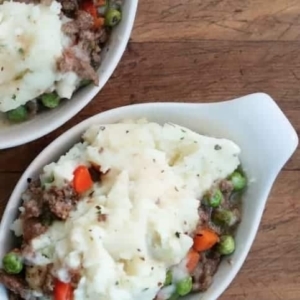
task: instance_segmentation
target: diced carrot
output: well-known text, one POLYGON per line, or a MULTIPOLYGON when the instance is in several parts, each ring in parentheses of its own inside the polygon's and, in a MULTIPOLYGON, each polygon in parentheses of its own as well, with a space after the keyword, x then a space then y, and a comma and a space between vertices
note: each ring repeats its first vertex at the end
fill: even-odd
POLYGON ((87 167, 85 166, 78 166, 74 172, 73 185, 74 188, 77 193, 82 193, 86 191, 92 187, 93 183, 91 176, 87 167))
POLYGON ((103 26, 104 26, 105 20, 104 18, 98 17, 100 18, 95 18, 94 21, 94 28, 97 29, 103 26))
POLYGON ((58 280, 55 280, 54 289, 54 300, 72 300, 73 298, 73 291, 70 283, 65 283, 58 280))
POLYGON ((208 250, 214 246, 218 241, 219 243, 219 236, 213 231, 209 229, 202 229, 198 231, 197 231, 195 236, 194 237, 194 243, 193 248, 197 251, 199 252, 208 250))
POLYGON ((98 14, 97 13, 97 9, 95 5, 94 5, 92 1, 88 0, 89 1, 85 1, 81 2, 81 9, 89 13, 93 18, 97 18, 98 14))
MULTIPOLYGON (((104 26, 105 20, 104 18, 100 17, 98 17, 97 7, 95 6, 101 6, 97 3, 96 5, 90 0, 86 0, 81 3, 81 9, 85 11, 90 14, 93 18, 94 25, 94 29, 98 29, 103 26, 104 26)), ((106 1, 101 0, 99 0, 97 1, 103 3, 104 6, 105 2, 106 1)))
POLYGON ((190 250, 187 255, 187 262, 186 266, 190 274, 192 273, 197 266, 200 260, 200 254, 196 251, 194 249, 190 249, 190 250))
POLYGON ((95 3, 95 5, 100 7, 101 6, 107 5, 106 4, 106 0, 96 0, 95 3))

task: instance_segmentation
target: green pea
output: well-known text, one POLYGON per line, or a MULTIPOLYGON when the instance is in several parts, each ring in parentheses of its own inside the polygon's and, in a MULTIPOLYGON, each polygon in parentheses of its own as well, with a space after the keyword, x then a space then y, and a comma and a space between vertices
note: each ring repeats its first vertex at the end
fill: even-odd
POLYGON ((20 256, 12 251, 4 256, 2 261, 3 265, 3 268, 6 273, 13 274, 17 274, 21 272, 23 268, 23 262, 20 256))
POLYGON ((164 286, 167 286, 172 284, 172 278, 173 280, 172 272, 169 270, 168 269, 166 276, 165 283, 164 281, 164 286))
POLYGON ((222 255, 228 255, 232 254, 235 250, 235 242, 234 238, 230 235, 224 235, 220 237, 220 241, 218 245, 217 246, 217 251, 222 255))
POLYGON ((41 101, 44 106, 48 108, 54 108, 58 106, 60 102, 60 99, 58 95, 54 92, 52 93, 47 93, 42 95, 41 97, 41 101))
POLYGON ((239 191, 245 188, 246 184, 247 184, 247 180, 246 180, 245 176, 243 176, 240 172, 236 171, 230 175, 229 179, 232 183, 235 191, 239 191))
POLYGON ((235 214, 235 211, 233 211, 225 209, 219 209, 215 211, 214 210, 212 217, 212 221, 217 225, 222 226, 226 226, 230 227, 234 225, 239 221, 239 217, 235 214))
POLYGON ((22 105, 15 109, 11 110, 7 112, 6 113, 7 118, 11 121, 14 122, 20 122, 25 121, 28 117, 28 112, 25 106, 22 105))
POLYGON ((105 19, 105 25, 111 27, 113 27, 117 25, 121 20, 122 19, 122 15, 120 11, 116 10, 116 9, 111 8, 106 12, 105 19))
POLYGON ((177 281, 176 288, 176 293, 180 296, 184 296, 191 292, 192 288, 192 277, 188 277, 184 279, 178 282, 177 281))
POLYGON ((212 194, 207 196, 206 199, 207 205, 214 208, 218 207, 221 203, 223 199, 223 195, 221 191, 219 189, 215 189, 212 194))

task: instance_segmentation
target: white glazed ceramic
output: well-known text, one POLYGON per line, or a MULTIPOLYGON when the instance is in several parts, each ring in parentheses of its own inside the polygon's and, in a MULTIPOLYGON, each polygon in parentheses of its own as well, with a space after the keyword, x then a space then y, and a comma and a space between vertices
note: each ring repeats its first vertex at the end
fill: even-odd
MULTIPOLYGON (((231 139, 237 143, 242 149, 241 157, 242 165, 251 181, 244 196, 243 213, 243 218, 236 235, 236 250, 232 256, 232 266, 227 261, 223 261, 217 273, 214 278, 214 282, 207 292, 188 297, 187 300, 216 300, 231 282, 241 267, 249 251, 255 237, 269 193, 275 179, 281 169, 296 149, 298 142, 297 134, 285 116, 272 99, 267 94, 254 94, 231 101, 209 104, 167 103, 154 103, 135 105, 117 108, 97 115, 88 119, 77 125, 62 135, 49 145, 30 165, 21 178, 12 194, 1 222, 0 233, 0 258, 12 247, 13 236, 9 230, 10 225, 17 215, 17 209, 20 203, 20 195, 27 187, 27 178, 38 176, 43 166, 57 159, 69 149, 75 142, 79 141, 81 134, 92 124, 102 124, 113 123, 125 118, 138 118, 145 117, 149 120, 161 123, 172 122, 185 126, 200 133, 218 137, 223 137, 231 139)), ((0 299, 7 300, 6 292, 3 288, 0 292, 0 299)))
POLYGON ((63 103, 56 109, 38 114, 35 118, 19 124, 11 124, 0 119, 0 149, 8 148, 27 143, 43 136, 54 130, 69 120, 90 102, 94 97, 102 88, 108 80, 112 74, 120 60, 130 37, 136 13, 138 0, 125 0, 122 10, 123 14, 122 21, 113 31, 109 41, 105 48, 103 50, 103 60, 98 71, 99 75, 99 83, 98 87, 91 85, 85 88, 76 93, 70 100, 63 103))

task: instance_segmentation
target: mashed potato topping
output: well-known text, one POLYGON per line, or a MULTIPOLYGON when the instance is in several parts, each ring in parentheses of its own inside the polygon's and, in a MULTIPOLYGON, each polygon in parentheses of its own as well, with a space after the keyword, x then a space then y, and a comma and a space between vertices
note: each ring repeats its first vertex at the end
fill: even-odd
POLYGON ((61 98, 70 98, 78 82, 78 78, 76 74, 72 72, 62 74, 57 71, 56 66, 56 61, 62 54, 64 48, 68 47, 71 41, 61 30, 62 23, 67 19, 62 20, 60 17, 61 5, 54 0, 50 6, 39 4, 29 4, 5 1, 0 7, 0 92, 1 96, 0 103, 0 111, 5 112, 16 108, 37 97, 46 92, 50 92, 56 90, 61 98))
POLYGON ((35 264, 43 264, 54 263, 56 275, 60 280, 68 282, 73 271, 77 270, 80 274, 81 278, 75 292, 75 300, 83 299, 98 300, 152 300, 161 288, 165 278, 167 268, 182 262, 193 243, 191 236, 199 221, 198 208, 200 198, 216 181, 225 178, 235 170, 239 164, 238 155, 240 151, 239 147, 229 140, 212 138, 197 134, 185 128, 172 124, 159 125, 141 120, 137 122, 127 122, 109 125, 93 126, 84 133, 82 143, 78 143, 56 163, 52 163, 44 167, 42 178, 54 178, 53 182, 49 184, 58 187, 72 181, 75 168, 80 165, 96 165, 101 167, 101 172, 105 174, 99 183, 94 183, 93 188, 82 196, 76 208, 65 222, 54 222, 45 233, 32 241, 35 264))

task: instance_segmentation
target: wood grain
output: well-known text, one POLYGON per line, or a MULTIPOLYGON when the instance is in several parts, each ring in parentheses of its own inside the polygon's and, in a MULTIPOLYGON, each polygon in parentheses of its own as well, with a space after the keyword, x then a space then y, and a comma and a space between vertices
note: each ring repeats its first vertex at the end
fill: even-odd
POLYGON ((140 2, 139 11, 133 35, 133 39, 138 42, 178 41, 187 40, 217 40, 270 41, 293 41, 299 39, 300 31, 300 18, 299 14, 300 8, 299 0, 206 0, 176 0, 172 1, 166 0, 145 0, 140 2))
MULTIPOLYGON (((154 101, 214 102, 233 98, 255 92, 266 92, 274 98, 295 127, 299 134, 300 127, 300 0, 295 0, 141 0, 131 40, 121 62, 108 83, 92 102, 76 116, 56 131, 38 140, 22 146, 0 152, 0 216, 10 194, 21 174, 38 153, 60 134, 84 119, 99 112, 123 105, 154 101)), ((269 199, 258 234, 250 254, 239 274, 220 300, 300 300, 300 152, 298 148, 295 154, 284 168, 276 182, 269 199)))

